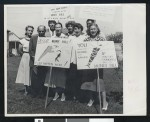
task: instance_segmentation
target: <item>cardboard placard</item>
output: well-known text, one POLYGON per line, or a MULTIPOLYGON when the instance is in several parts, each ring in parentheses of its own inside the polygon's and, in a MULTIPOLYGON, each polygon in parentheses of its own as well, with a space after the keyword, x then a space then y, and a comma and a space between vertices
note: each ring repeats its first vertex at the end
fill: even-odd
POLYGON ((91 42, 87 42, 77 43, 76 47, 77 59, 77 68, 80 69, 89 69, 106 68, 117 68, 118 66, 118 65, 115 49, 114 42, 112 41, 89 41, 91 42))
POLYGON ((34 64, 37 65, 44 66, 48 66, 64 68, 69 68, 70 66, 71 49, 70 40, 66 38, 59 38, 53 37, 55 38, 45 37, 39 37, 37 43, 35 58, 35 60, 34 64))

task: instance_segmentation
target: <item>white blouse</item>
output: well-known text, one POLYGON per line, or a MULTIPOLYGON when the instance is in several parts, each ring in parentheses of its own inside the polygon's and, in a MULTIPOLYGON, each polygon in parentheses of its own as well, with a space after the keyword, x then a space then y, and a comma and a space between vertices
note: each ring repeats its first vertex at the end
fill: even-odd
POLYGON ((20 40, 20 44, 21 43, 23 47, 23 51, 25 52, 29 52, 29 41, 24 38, 20 40))
POLYGON ((85 35, 81 35, 78 37, 75 36, 71 37, 72 48, 71 57, 71 63, 76 64, 77 64, 77 58, 76 51, 75 47, 77 43, 82 42, 83 42, 86 37, 85 35))

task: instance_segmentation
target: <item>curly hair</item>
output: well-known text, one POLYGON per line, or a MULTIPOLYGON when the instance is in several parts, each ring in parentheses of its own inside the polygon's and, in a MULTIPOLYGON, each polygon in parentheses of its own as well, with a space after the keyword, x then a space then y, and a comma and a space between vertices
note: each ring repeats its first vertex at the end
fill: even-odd
POLYGON ((100 33, 100 29, 97 24, 93 23, 94 24, 91 24, 87 30, 87 36, 88 34, 91 38, 91 35, 90 30, 91 26, 95 26, 97 29, 98 30, 96 35, 99 35, 100 33))
POLYGON ((51 22, 52 23, 56 24, 56 21, 54 20, 49 20, 48 22, 48 26, 51 22))
MULTIPOLYGON (((34 27, 30 25, 29 25, 25 27, 25 31, 29 30, 28 29, 28 28, 32 28, 34 31, 34 27)), ((26 31, 25 34, 26 35, 27 35, 26 31)))

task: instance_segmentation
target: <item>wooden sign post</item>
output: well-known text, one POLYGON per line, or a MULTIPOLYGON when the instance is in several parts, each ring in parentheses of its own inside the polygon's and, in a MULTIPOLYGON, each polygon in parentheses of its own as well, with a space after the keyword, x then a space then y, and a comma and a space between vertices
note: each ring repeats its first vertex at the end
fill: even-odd
POLYGON ((49 92, 49 88, 51 80, 52 68, 51 66, 50 68, 50 72, 49 77, 48 84, 47 88, 48 86, 47 91, 45 103, 45 109, 47 106, 47 104, 49 92))

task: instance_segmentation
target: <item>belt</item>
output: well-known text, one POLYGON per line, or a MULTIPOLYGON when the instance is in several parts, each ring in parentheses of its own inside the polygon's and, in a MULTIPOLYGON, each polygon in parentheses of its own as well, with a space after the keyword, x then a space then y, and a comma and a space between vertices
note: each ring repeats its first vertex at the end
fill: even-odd
POLYGON ((24 52, 22 53, 30 53, 28 52, 22 51, 24 52))

